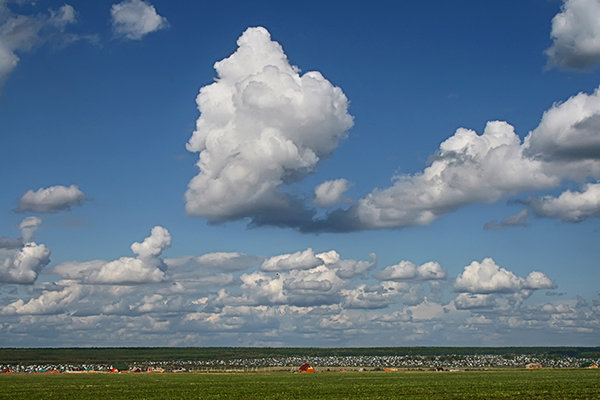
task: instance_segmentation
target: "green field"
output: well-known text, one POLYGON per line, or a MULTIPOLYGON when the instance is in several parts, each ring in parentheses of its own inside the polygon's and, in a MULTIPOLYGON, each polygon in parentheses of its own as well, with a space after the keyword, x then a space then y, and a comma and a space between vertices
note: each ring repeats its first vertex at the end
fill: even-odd
POLYGON ((283 373, 257 374, 80 374, 12 374, 0 375, 0 399, 151 399, 377 399, 600 399, 600 372, 596 370, 562 370, 507 370, 464 372, 388 372, 297 374, 283 373))

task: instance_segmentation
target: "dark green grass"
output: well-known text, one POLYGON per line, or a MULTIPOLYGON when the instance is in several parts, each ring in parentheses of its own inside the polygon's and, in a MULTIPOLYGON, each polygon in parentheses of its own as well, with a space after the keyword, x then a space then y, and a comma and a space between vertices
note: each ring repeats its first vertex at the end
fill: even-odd
POLYGON ((282 373, 258 374, 90 374, 84 375, 52 374, 27 375, 23 374, 0 375, 0 399, 129 399, 329 399, 554 399, 600 399, 600 373, 595 370, 563 370, 507 370, 468 372, 392 372, 296 374, 282 373))
POLYGON ((229 347, 203 347, 182 348, 141 347, 137 348, 0 348, 0 364, 35 363, 79 363, 84 362, 95 363, 106 363, 138 361, 209 360, 219 359, 223 360, 274 357, 305 356, 381 356, 404 355, 437 356, 468 355, 475 355, 479 354, 512 356, 520 354, 541 355, 558 358, 566 356, 581 358, 600 358, 600 347, 388 347, 348 348, 257 348, 229 347))

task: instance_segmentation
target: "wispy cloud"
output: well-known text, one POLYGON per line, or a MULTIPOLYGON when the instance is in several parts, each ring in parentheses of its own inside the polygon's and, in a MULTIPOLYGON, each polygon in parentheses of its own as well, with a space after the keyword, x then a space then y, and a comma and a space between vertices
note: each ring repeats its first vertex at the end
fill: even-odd
POLYGON ((70 5, 66 4, 57 9, 53 9, 49 10, 48 14, 24 15, 13 12, 6 1, 0 1, 0 86, 4 82, 10 73, 15 69, 18 64, 20 59, 18 54, 29 51, 53 37, 61 36, 67 26, 76 22, 76 13, 74 8, 70 5))

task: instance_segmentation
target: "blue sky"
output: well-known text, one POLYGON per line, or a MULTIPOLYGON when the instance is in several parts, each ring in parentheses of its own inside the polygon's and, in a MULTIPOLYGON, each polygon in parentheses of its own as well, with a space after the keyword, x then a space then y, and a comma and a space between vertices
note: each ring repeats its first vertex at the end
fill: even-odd
POLYGON ((341 346, 454 345, 597 345, 600 311, 598 252, 600 201, 600 104, 598 64, 600 60, 599 0, 492 2, 467 1, 377 2, 240 2, 218 3, 151 1, 0 1, 0 307, 0 338, 6 346, 203 345, 341 346))

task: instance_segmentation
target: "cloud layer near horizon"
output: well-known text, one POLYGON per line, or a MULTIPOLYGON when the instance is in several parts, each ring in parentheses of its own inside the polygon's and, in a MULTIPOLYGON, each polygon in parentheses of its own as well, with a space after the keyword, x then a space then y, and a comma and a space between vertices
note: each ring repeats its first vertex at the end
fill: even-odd
MULTIPOLYGON (((496 332, 503 327, 518 331, 523 322, 555 334, 563 332, 585 336, 598 326, 598 320, 588 316, 596 306, 588 303, 548 302, 533 306, 526 301, 536 291, 557 287, 543 272, 535 271, 522 278, 489 258, 468 264, 456 279, 450 279, 439 263, 432 261, 418 266, 407 260, 377 269, 375 254, 368 260, 343 259, 335 250, 316 252, 309 248, 292 253, 262 257, 233 252, 223 252, 163 259, 161 254, 171 243, 171 236, 165 228, 156 226, 147 238, 130 246, 137 258, 121 258, 114 261, 68 262, 60 264, 51 271, 65 279, 52 282, 36 283, 28 294, 22 293, 16 283, 0 286, 0 313, 3 317, 0 332, 18 345, 20 336, 11 334, 36 324, 43 331, 63 327, 58 339, 85 332, 98 345, 115 344, 113 336, 118 333, 119 345, 134 345, 136 335, 150 335, 146 344, 159 343, 159 337, 169 331, 168 345, 221 345, 231 340, 248 345, 309 344, 302 338, 313 338, 317 331, 322 342, 334 345, 359 343, 361 335, 368 334, 390 343, 435 343, 441 339, 461 344, 460 335, 469 334, 471 343, 487 343, 491 334, 496 344, 511 340, 509 336, 498 336, 496 332), (132 266, 137 260, 155 271, 158 263, 165 262, 158 279, 132 266), (572 321, 578 322, 577 334, 572 321)), ((40 337, 35 343, 44 345, 45 341, 40 337)))

